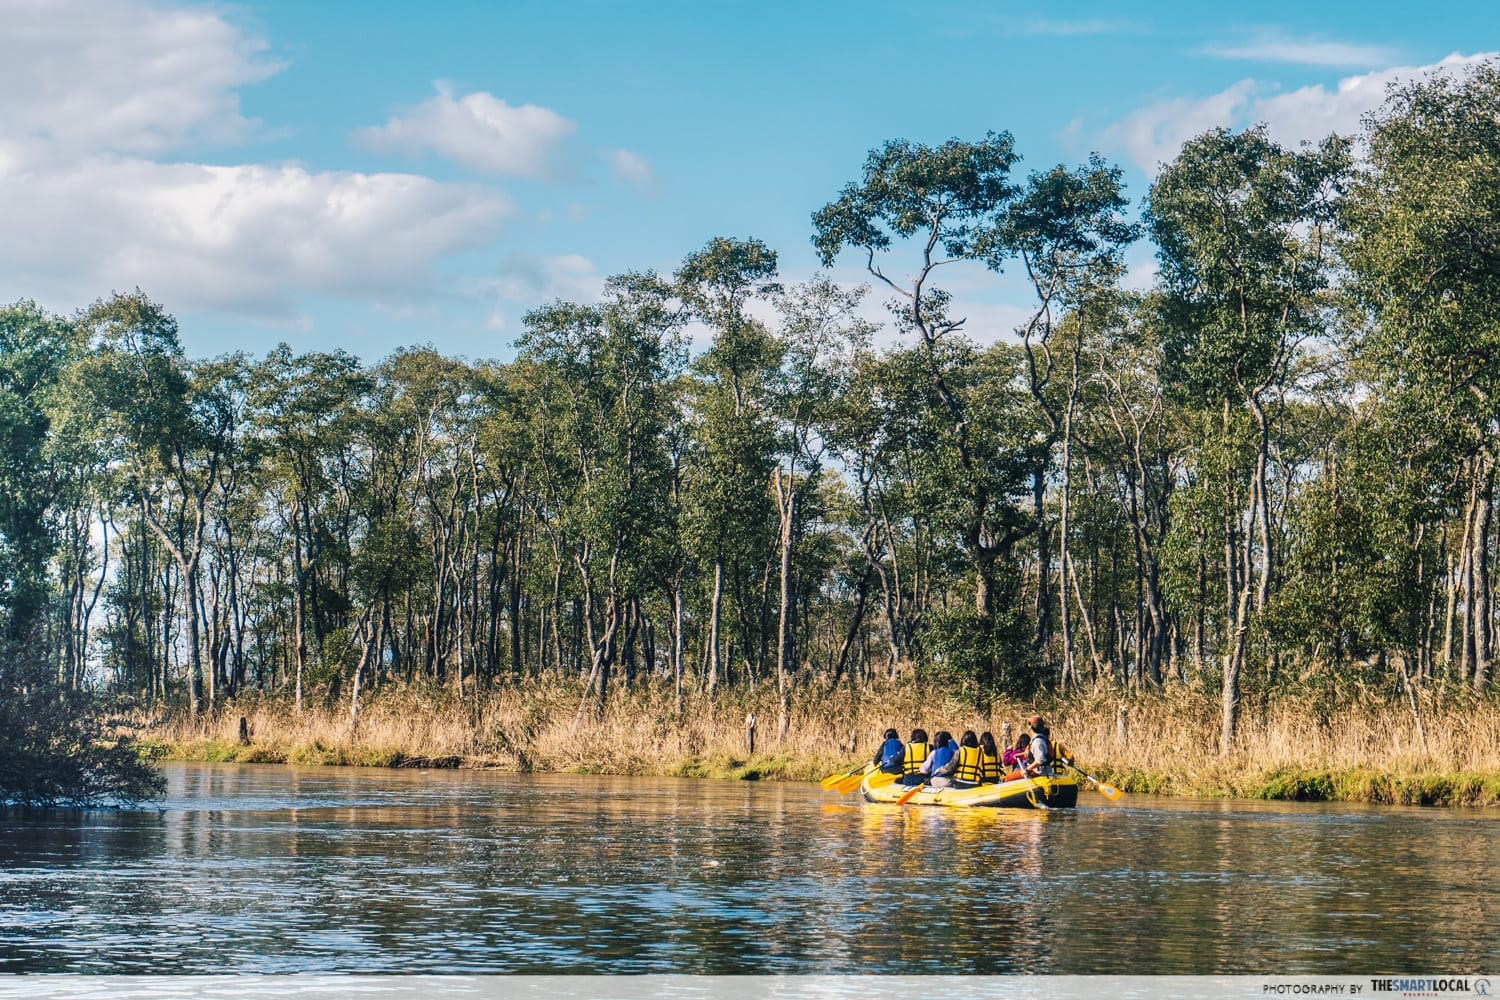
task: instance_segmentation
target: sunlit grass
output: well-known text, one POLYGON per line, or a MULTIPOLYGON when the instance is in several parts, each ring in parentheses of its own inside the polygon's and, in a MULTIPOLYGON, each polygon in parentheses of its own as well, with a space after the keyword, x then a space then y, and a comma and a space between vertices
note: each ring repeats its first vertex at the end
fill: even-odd
POLYGON ((803 689, 794 701, 784 737, 780 734, 778 701, 772 685, 721 691, 715 703, 693 692, 679 717, 667 684, 642 684, 614 694, 602 714, 572 683, 530 681, 524 689, 502 688, 461 698, 450 688, 386 686, 363 701, 358 728, 351 728, 347 702, 296 712, 287 698, 244 698, 212 718, 192 719, 181 713, 143 718, 143 746, 154 755, 196 760, 377 766, 490 767, 516 771, 698 776, 755 780, 812 780, 857 766, 871 753, 885 727, 982 731, 1001 737, 1007 721, 1016 733, 1033 711, 1047 715, 1055 735, 1089 773, 1132 793, 1482 805, 1500 803, 1500 712, 1495 704, 1458 689, 1425 693, 1420 705, 1427 737, 1424 752, 1408 703, 1362 691, 1337 700, 1304 692, 1244 704, 1238 752, 1220 757, 1218 696, 1177 685, 1157 694, 1100 688, 1034 702, 1000 702, 981 716, 967 697, 919 691, 909 680, 866 691, 803 689), (753 753, 746 742, 746 716, 757 719, 753 753), (249 743, 238 742, 239 717, 247 719, 249 743))

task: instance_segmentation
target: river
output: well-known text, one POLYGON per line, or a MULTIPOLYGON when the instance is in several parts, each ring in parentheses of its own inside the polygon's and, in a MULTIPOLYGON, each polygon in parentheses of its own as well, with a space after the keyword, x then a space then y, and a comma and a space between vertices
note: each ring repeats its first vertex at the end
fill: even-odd
POLYGON ((169 795, 151 809, 0 812, 0 972, 219 973, 250 972, 597 973, 1324 974, 1487 967, 1500 950, 1500 814, 1478 811, 1124 797, 1116 803, 1086 792, 1076 811, 965 810, 864 805, 813 785, 466 772, 173 764, 166 767, 169 795))

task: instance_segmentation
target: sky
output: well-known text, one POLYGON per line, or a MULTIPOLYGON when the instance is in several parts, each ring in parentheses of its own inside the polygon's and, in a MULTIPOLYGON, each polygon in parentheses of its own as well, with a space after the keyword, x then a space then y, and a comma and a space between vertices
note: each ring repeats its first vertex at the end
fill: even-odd
MULTIPOLYGON (((466 358, 510 358, 526 310, 557 299, 593 300, 608 274, 650 269, 666 273, 716 235, 761 239, 778 252, 787 282, 816 274, 809 216, 858 176, 868 151, 894 137, 932 144, 1004 130, 1014 135, 1023 173, 1100 154, 1124 168, 1128 194, 1138 206, 1158 165, 1204 128, 1264 123, 1285 144, 1354 131, 1391 82, 1465 67, 1500 53, 1500 3, 1295 2, 1264 0, 1230 17, 1203 3, 1029 5, 1009 2, 566 2, 257 2, 208 4, 157 0, 0 0, 0 303, 28 299, 66 315, 111 292, 140 288, 178 317, 187 353, 347 350, 373 362, 404 346, 427 345, 466 358)), ((975 271, 956 273, 953 289, 977 339, 1004 336, 1025 310, 1018 282, 975 271)), ((1151 249, 1133 249, 1131 281, 1150 282, 1151 249)), ((834 265, 837 280, 858 284, 861 262, 849 256, 834 265)))

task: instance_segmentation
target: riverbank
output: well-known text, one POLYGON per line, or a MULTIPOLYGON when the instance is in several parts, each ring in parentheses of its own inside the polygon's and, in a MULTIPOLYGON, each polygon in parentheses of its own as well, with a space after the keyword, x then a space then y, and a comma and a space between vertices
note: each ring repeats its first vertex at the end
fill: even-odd
POLYGON ((1147 694, 1100 690, 1033 702, 996 704, 983 716, 965 699, 932 695, 907 684, 857 694, 846 691, 804 693, 794 704, 783 736, 774 690, 722 692, 715 703, 689 697, 679 717, 670 690, 645 687, 617 694, 602 714, 589 704, 580 715, 578 689, 558 684, 459 697, 449 689, 389 689, 371 694, 353 728, 345 705, 295 707, 283 698, 242 699, 210 718, 164 713, 136 719, 141 750, 153 757, 179 760, 399 767, 478 767, 519 771, 713 777, 744 780, 813 780, 860 765, 886 727, 992 731, 998 737, 1036 710, 1048 717, 1056 736, 1091 774, 1128 792, 1190 796, 1500 807, 1500 705, 1460 689, 1424 692, 1421 708, 1426 743, 1418 736, 1409 703, 1361 692, 1338 703, 1303 693, 1245 706, 1241 729, 1245 750, 1226 759, 1217 755, 1218 703, 1212 694, 1181 689, 1147 694), (753 751, 746 717, 754 716, 753 751))

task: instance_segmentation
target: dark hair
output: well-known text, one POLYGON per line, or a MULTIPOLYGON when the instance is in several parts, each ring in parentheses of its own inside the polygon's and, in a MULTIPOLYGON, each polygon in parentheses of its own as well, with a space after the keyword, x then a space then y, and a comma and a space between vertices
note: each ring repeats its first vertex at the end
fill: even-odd
POLYGON ((1017 738, 1016 744, 1013 749, 1019 750, 1026 749, 1030 744, 1030 740, 1026 734, 1022 733, 1017 738))
POLYGON ((899 739, 899 733, 893 728, 888 728, 885 732, 883 738, 887 740, 892 739, 899 739))
POLYGON ((980 746, 987 751, 992 756, 998 756, 995 741, 992 732, 986 731, 980 735, 979 740, 980 746))
POLYGON ((938 731, 933 741, 939 747, 946 747, 948 743, 952 740, 951 734, 947 731, 938 731))
POLYGON ((912 743, 928 743, 928 735, 924 729, 920 728, 913 728, 910 741, 912 743))
POLYGON ((963 747, 978 747, 978 742, 976 736, 972 730, 966 730, 960 742, 963 747))

